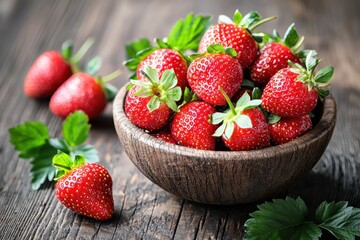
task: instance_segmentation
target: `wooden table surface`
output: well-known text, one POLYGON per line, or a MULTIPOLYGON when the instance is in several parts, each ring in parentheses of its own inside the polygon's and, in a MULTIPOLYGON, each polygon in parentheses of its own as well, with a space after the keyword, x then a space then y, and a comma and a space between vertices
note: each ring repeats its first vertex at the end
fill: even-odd
MULTIPOLYGON (((231 15, 238 7, 243 13, 256 9, 264 16, 277 15, 279 20, 263 25, 259 30, 271 31, 275 27, 282 35, 290 23, 295 22, 299 33, 306 36, 305 48, 315 48, 326 65, 334 65, 335 73, 330 89, 338 105, 337 124, 333 137, 323 157, 310 173, 285 191, 285 195, 301 196, 311 208, 324 200, 347 200, 354 206, 360 206, 360 53, 360 0, 321 0, 317 1, 303 0, 287 1, 283 0, 219 1, 203 0, 199 1, 123 0, 91 1, 87 0, 71 1, 28 0, 24 1, 0 0, 0 210, 0 239, 241 239, 244 233, 243 224, 248 218, 248 213, 256 209, 256 203, 236 206, 211 206, 190 202, 171 195, 150 182, 139 172, 128 158, 118 140, 114 129, 111 104, 101 117, 93 121, 89 140, 99 151, 102 163, 108 168, 113 178, 113 190, 116 208, 116 213, 110 221, 100 222, 74 214, 59 203, 54 194, 52 184, 48 184, 38 191, 32 191, 29 182, 29 162, 20 160, 9 141, 8 128, 28 120, 40 120, 49 126, 51 135, 59 136, 61 132, 61 120, 50 113, 47 100, 38 101, 26 98, 22 92, 23 79, 33 60, 43 51, 60 48, 62 41, 72 38, 77 48, 87 37, 94 37, 96 42, 87 56, 98 54, 103 60, 102 75, 121 67, 124 57, 124 43, 143 37, 164 37, 176 20, 183 17, 189 12, 211 14, 216 19, 219 14, 231 15)), ((113 82, 118 88, 127 81, 126 74, 113 82)))

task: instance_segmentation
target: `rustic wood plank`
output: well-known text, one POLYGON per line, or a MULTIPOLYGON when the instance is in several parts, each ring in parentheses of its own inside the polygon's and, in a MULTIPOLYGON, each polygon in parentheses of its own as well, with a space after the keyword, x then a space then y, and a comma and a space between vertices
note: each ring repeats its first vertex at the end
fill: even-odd
MULTIPOLYGON (((114 132, 110 105, 102 117, 94 121, 89 143, 95 145, 102 157, 101 162, 109 168, 114 180, 115 216, 109 221, 101 223, 75 214, 61 206, 54 196, 51 184, 36 192, 30 190, 28 178, 29 162, 19 160, 8 140, 7 129, 17 123, 37 119, 48 124, 52 135, 59 135, 61 131, 61 121, 50 114, 47 101, 32 101, 22 95, 22 81, 30 64, 42 51, 52 48, 58 48, 65 39, 73 38, 77 48, 88 36, 93 36, 97 41, 86 58, 98 53, 105 62, 100 74, 105 74, 121 67, 124 55, 122 47, 124 43, 143 36, 150 38, 163 37, 178 18, 185 16, 188 12, 231 15, 237 7, 244 12, 255 9, 265 16, 276 15, 280 18, 272 24, 267 24, 260 28, 269 31, 275 26, 282 34, 291 22, 295 22, 299 32, 306 36, 306 47, 316 49, 325 64, 335 65, 335 74, 331 89, 338 106, 338 119, 333 138, 321 160, 311 172, 286 192, 293 196, 301 195, 312 208, 324 200, 346 200, 355 206, 360 206, 360 179, 358 175, 360 168, 360 110, 360 85, 358 79, 360 72, 360 56, 355 52, 359 44, 360 2, 355 0, 343 2, 322 0, 318 1, 271 1, 258 0, 245 2, 208 0, 194 1, 130 1, 73 1, 69 0, 59 1, 33 0, 29 1, 13 1, 0 16, 0 161, 3 165, 0 170, 0 239, 189 239, 239 239, 243 234, 243 224, 248 217, 248 213, 255 209, 255 204, 235 206, 210 206, 186 201, 167 193, 147 180, 133 165, 124 152, 114 132)), ((118 87, 122 86, 127 80, 123 77, 115 82, 118 87)))

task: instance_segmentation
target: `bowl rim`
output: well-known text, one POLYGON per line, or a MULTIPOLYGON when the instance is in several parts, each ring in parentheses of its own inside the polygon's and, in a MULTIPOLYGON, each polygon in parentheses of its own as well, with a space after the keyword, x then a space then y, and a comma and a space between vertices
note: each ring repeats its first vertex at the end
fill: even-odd
POLYGON ((228 160, 257 159, 261 156, 266 156, 266 158, 277 157, 279 152, 284 153, 290 153, 303 148, 313 143, 325 136, 329 131, 333 131, 336 123, 336 104, 332 94, 324 98, 322 116, 312 129, 307 133, 289 142, 282 144, 254 150, 236 151, 229 151, 207 150, 197 149, 170 143, 167 142, 150 135, 149 133, 130 122, 125 113, 124 108, 124 102, 127 92, 126 88, 128 84, 125 84, 116 95, 113 106, 113 113, 114 123, 117 127, 130 132, 135 136, 137 136, 138 140, 145 144, 150 145, 154 148, 169 153, 194 158, 212 158, 228 160))

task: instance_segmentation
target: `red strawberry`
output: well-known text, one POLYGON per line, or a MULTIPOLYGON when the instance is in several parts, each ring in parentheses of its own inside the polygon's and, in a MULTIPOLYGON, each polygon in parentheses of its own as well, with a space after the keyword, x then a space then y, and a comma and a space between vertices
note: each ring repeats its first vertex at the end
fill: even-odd
POLYGON ((60 152, 53 159, 53 165, 59 169, 56 178, 57 182, 55 186, 55 193, 57 198, 64 206, 77 213, 86 216, 99 220, 106 220, 110 219, 114 211, 114 203, 112 193, 112 179, 109 173, 103 166, 95 163, 85 163, 85 158, 82 156, 75 156, 75 163, 67 154, 60 152))
POLYGON ((80 60, 88 50, 91 46, 94 40, 88 39, 74 56, 72 56, 72 44, 68 41, 63 44, 61 53, 57 51, 49 51, 45 52, 38 57, 29 70, 25 78, 23 89, 25 94, 30 97, 37 98, 51 97, 58 87, 70 77, 73 73, 72 69, 77 70, 77 65, 80 60))
POLYGON ((282 118, 278 121, 275 123, 269 125, 269 126, 271 141, 275 143, 276 144, 282 144, 290 141, 304 134, 309 131, 312 127, 312 123, 310 118, 309 115, 305 115, 297 118, 282 118))
POLYGON ((264 86, 274 74, 283 68, 288 67, 288 61, 301 64, 300 58, 296 54, 304 39, 304 38, 299 39, 298 35, 295 28, 293 23, 288 29, 283 39, 280 38, 275 30, 276 35, 272 38, 269 38, 270 42, 266 43, 260 51, 260 53, 258 57, 251 68, 250 73, 250 78, 256 83, 262 86, 264 86))
POLYGON ((194 102, 190 102, 181 107, 179 111, 175 115, 171 123, 170 130, 171 134, 178 144, 185 146, 199 149, 210 150, 215 150, 216 138, 212 136, 214 133, 217 127, 209 122, 210 116, 212 114, 217 110, 208 103, 197 101, 194 102))
POLYGON ((74 111, 78 110, 82 110, 88 115, 89 119, 93 119, 102 113, 105 108, 107 104, 107 99, 102 86, 100 82, 94 77, 86 73, 79 72, 73 75, 65 82, 60 86, 51 98, 50 103, 50 110, 56 115, 62 118, 64 118, 74 111))
POLYGON ((318 94, 319 93, 321 98, 328 95, 328 91, 321 90, 321 87, 329 86, 328 82, 331 78, 333 74, 333 67, 329 66, 322 69, 313 77, 313 70, 320 61, 314 57, 314 52, 310 51, 306 59, 306 69, 300 65, 291 63, 291 68, 286 68, 281 70, 274 75, 266 86, 262 95, 262 106, 265 110, 281 117, 290 118, 299 117, 307 114, 313 110, 317 104, 318 94))
POLYGON ((25 78, 23 89, 25 94, 29 97, 38 98, 51 97, 58 87, 72 75, 71 65, 65 60, 59 52, 55 51, 47 51, 40 55, 33 64, 29 70, 25 78))
POLYGON ((253 11, 242 17, 241 13, 237 9, 234 16, 234 21, 227 17, 222 15, 219 18, 219 23, 210 27, 205 33, 202 38, 199 45, 199 52, 205 52, 210 45, 215 44, 220 44, 226 47, 230 47, 234 49, 237 53, 237 59, 244 70, 253 64, 257 56, 258 50, 258 46, 250 31, 254 29, 261 24, 274 19, 274 17, 269 18, 261 20, 259 13, 253 11))
POLYGON ((157 138, 161 139, 167 142, 174 144, 176 144, 176 142, 174 138, 172 136, 170 132, 166 131, 162 131, 154 134, 151 135, 157 138))
POLYGON ((155 131, 164 127, 167 123, 172 115, 173 111, 177 111, 176 101, 179 101, 181 97, 181 90, 179 86, 175 87, 177 83, 176 76, 173 70, 166 70, 162 75, 160 81, 157 71, 149 67, 141 73, 147 77, 148 81, 138 80, 131 80, 131 83, 135 85, 128 91, 125 101, 125 112, 130 121, 138 127, 151 131, 155 131))
POLYGON ((241 66, 235 58, 227 54, 223 53, 226 50, 220 45, 211 45, 209 48, 209 53, 194 60, 189 66, 187 75, 189 84, 192 90, 204 101, 213 105, 221 106, 226 104, 226 100, 219 90, 219 87, 223 88, 226 93, 231 97, 236 93, 241 85, 243 78, 243 74, 241 66), (214 48, 216 52, 213 52, 214 48))
POLYGON ((261 104, 261 100, 251 100, 249 95, 245 92, 241 98, 237 102, 235 108, 226 93, 222 91, 228 102, 230 109, 224 112, 218 112, 211 115, 211 123, 216 124, 223 123, 215 132, 214 136, 221 136, 226 146, 234 151, 258 149, 266 147, 270 145, 270 138, 268 126, 264 114, 256 107, 261 104))
POLYGON ((146 66, 150 67, 157 70, 160 77, 161 77, 164 71, 169 69, 173 69, 176 75, 177 79, 177 86, 180 86, 183 91, 188 84, 187 79, 186 73, 187 75, 187 64, 180 54, 174 50, 170 49, 158 49, 153 52, 140 62, 137 69, 137 76, 139 80, 147 78, 141 74, 141 70, 144 71, 146 66))

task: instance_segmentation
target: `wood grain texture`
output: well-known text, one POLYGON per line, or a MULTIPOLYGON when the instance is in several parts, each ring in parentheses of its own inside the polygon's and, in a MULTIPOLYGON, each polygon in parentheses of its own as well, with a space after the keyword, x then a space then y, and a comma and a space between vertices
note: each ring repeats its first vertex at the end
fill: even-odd
MULTIPOLYGON (((155 1, 139 0, 134 1, 58 0, 51 1, 43 0, 1 0, 0 17, 0 164, 0 239, 227 239, 240 239, 243 234, 243 225, 251 211, 255 209, 256 203, 234 206, 214 206, 199 204, 183 200, 168 193, 153 184, 136 169, 127 156, 117 138, 112 119, 112 110, 110 105, 102 116, 92 122, 92 129, 88 143, 95 145, 102 157, 101 161, 109 170, 113 177, 116 214, 110 221, 101 223, 77 215, 62 207, 55 198, 51 183, 36 192, 32 191, 29 182, 29 162, 20 160, 9 143, 7 129, 11 126, 29 120, 41 120, 49 126, 51 135, 59 136, 61 129, 61 121, 49 113, 47 100, 33 101, 22 95, 22 81, 33 60, 42 52, 49 49, 59 49, 63 41, 72 38, 77 48, 89 36, 95 37, 96 43, 85 58, 98 54, 104 59, 101 74, 106 74, 120 67, 124 58, 123 43, 145 36, 149 38, 164 37, 176 20, 190 12, 210 14, 214 16, 221 14, 232 15, 237 7, 244 13, 255 9, 265 16, 277 15, 279 19, 258 29, 269 31, 275 28, 282 34, 291 23, 295 21, 298 32, 306 37, 305 48, 315 48, 325 64, 335 66, 335 73, 331 88, 332 93, 337 103, 337 124, 331 141, 320 161, 311 172, 280 195, 302 196, 311 208, 324 200, 348 200, 352 206, 360 206, 360 109, 360 56, 356 51, 360 46, 359 16, 360 1, 354 0, 341 1, 331 0, 312 1, 308 0, 285 1, 281 0, 268 1, 264 0, 242 1, 229 0, 221 1, 211 0, 155 1)), ((125 84, 126 77, 113 82, 119 87, 125 84)))

